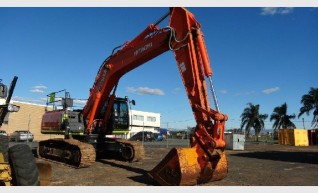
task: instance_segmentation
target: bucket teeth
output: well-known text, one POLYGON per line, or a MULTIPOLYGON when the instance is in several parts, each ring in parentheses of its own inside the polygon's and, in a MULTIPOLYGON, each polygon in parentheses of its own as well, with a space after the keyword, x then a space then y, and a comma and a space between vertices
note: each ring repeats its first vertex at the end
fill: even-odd
POLYGON ((222 179, 226 177, 227 173, 227 162, 226 157, 224 152, 222 153, 220 158, 216 160, 210 161, 206 159, 207 156, 203 153, 202 149, 196 146, 191 148, 173 148, 159 164, 147 174, 152 178, 159 184, 165 186, 169 186, 182 185, 180 186, 194 185, 222 179))

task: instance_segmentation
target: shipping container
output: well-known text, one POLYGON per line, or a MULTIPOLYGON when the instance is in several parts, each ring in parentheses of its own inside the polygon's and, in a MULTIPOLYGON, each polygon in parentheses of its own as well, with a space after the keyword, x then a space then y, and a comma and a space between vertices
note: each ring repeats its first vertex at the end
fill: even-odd
POLYGON ((318 130, 316 129, 311 129, 313 130, 308 130, 308 137, 309 145, 317 145, 318 130))
POLYGON ((280 129, 279 132, 279 144, 283 145, 302 146, 309 146, 308 134, 308 130, 302 129, 280 129))

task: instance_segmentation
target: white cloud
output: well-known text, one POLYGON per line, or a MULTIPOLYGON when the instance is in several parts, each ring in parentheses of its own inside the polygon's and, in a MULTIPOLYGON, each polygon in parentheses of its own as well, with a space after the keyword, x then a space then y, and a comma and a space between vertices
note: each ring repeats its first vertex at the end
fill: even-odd
POLYGON ((128 87, 126 92, 133 93, 141 95, 157 95, 162 96, 166 94, 160 89, 155 88, 141 87, 136 88, 132 87, 128 87))
POLYGON ((80 99, 74 99, 73 103, 73 107, 74 106, 84 107, 87 101, 88 100, 80 99))
POLYGON ((255 91, 246 91, 248 92, 244 92, 236 93, 235 96, 242 96, 251 95, 255 93, 255 91))
POLYGON ((278 87, 273 87, 275 88, 270 88, 262 90, 262 93, 266 94, 270 94, 278 91, 281 89, 278 87))
POLYGON ((35 104, 39 104, 43 105, 46 104, 46 98, 30 98, 17 96, 13 96, 12 99, 12 100, 22 102, 32 103, 35 104))
POLYGON ((221 90, 220 93, 225 94, 229 93, 226 91, 228 90, 221 90))
POLYGON ((29 91, 31 92, 36 93, 44 93, 47 88, 46 86, 40 85, 38 86, 31 87, 33 88, 29 91))
POLYGON ((261 15, 284 15, 292 13, 294 8, 290 7, 281 8, 273 7, 265 7, 267 8, 262 8, 261 15))
POLYGON ((176 87, 175 89, 174 87, 173 94, 176 94, 180 92, 181 90, 181 88, 180 87, 176 87))

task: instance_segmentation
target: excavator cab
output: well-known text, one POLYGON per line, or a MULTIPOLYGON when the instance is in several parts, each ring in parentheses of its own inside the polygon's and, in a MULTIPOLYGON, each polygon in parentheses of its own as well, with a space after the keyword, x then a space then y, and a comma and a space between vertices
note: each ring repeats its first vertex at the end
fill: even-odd
MULTIPOLYGON (((107 128, 106 134, 111 134, 115 131, 126 131, 129 129, 130 119, 130 102, 127 97, 123 98, 117 97, 114 99, 114 103, 111 112, 109 120, 107 123, 107 128)), ((105 115, 108 105, 108 100, 107 100, 104 105, 101 111, 99 116, 101 120, 105 115)), ((132 101, 131 103, 133 104, 136 102, 132 101)))

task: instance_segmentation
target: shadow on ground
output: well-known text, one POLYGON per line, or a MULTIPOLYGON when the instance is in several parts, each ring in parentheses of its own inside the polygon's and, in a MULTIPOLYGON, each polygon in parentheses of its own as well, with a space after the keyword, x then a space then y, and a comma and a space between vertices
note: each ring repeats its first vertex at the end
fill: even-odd
POLYGON ((294 162, 305 163, 314 164, 318 164, 318 152, 292 152, 274 151, 271 151, 267 152, 252 152, 242 153, 232 154, 232 156, 246 157, 260 159, 264 159, 277 161, 294 162))
POLYGON ((148 171, 147 171, 143 169, 133 167, 125 165, 119 164, 105 160, 98 160, 98 162, 105 164, 107 164, 114 167, 124 169, 128 171, 133 172, 139 175, 128 177, 127 178, 131 179, 136 182, 151 186, 153 185, 157 185, 155 181, 151 178, 148 175, 148 171))

